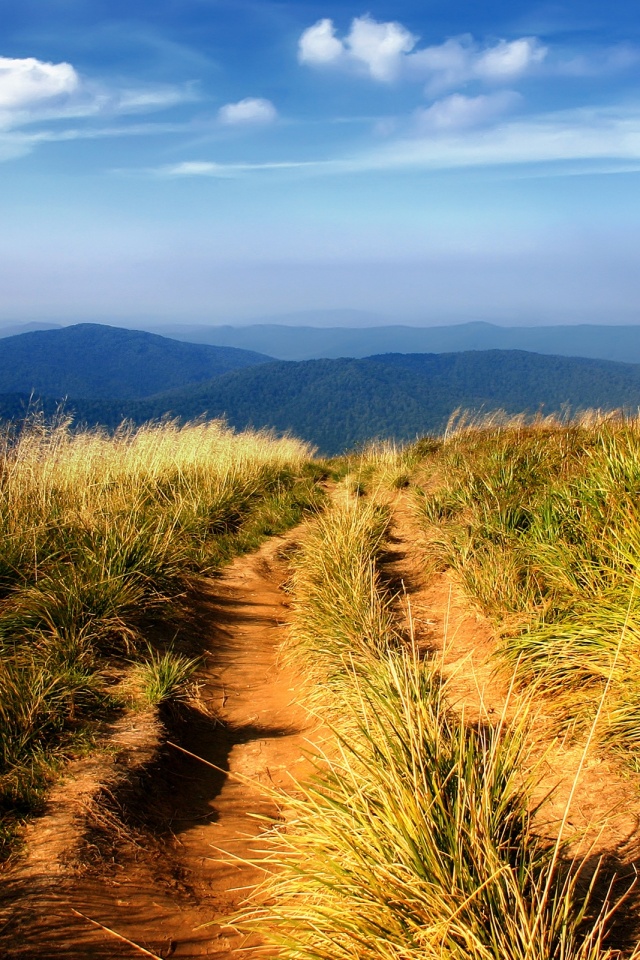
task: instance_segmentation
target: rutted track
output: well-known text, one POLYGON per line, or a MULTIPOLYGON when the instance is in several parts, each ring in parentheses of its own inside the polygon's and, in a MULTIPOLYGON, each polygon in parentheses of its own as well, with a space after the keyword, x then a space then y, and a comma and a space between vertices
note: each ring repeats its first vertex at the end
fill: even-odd
POLYGON ((214 769, 168 745, 150 762, 159 730, 142 716, 114 734, 110 759, 77 762, 52 796, 46 816, 34 822, 27 834, 26 856, 4 872, 0 910, 0 956, 10 958, 90 960, 143 957, 140 947, 161 958, 244 955, 244 942, 229 929, 215 923, 233 911, 260 877, 260 871, 241 861, 259 856, 260 815, 277 816, 276 806, 254 784, 284 785, 301 770, 308 722, 306 712, 294 703, 300 679, 278 662, 277 652, 286 616, 286 595, 280 588, 287 569, 278 554, 296 533, 271 539, 257 553, 237 559, 220 576, 204 582, 188 629, 203 638, 206 657, 200 694, 210 713, 184 709, 174 731, 180 745, 220 769, 214 769), (107 785, 109 804, 93 802, 100 783, 107 785), (119 833, 114 810, 134 827, 119 833))

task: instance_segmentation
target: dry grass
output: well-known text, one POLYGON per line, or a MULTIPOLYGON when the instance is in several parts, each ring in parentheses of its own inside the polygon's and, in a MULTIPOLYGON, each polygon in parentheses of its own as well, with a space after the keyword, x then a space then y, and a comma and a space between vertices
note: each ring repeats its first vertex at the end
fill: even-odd
POLYGON ((469 596, 500 625, 504 638, 501 655, 516 668, 523 683, 536 683, 552 700, 562 724, 589 725, 603 684, 612 677, 610 694, 600 736, 633 756, 640 741, 640 655, 640 593, 637 576, 640 562, 640 420, 617 415, 588 415, 563 423, 548 417, 529 424, 522 419, 459 424, 427 462, 440 479, 433 490, 418 495, 417 506, 424 523, 432 562, 455 569, 469 596))
POLYGON ((437 662, 421 659, 408 637, 404 643, 375 567, 384 542, 385 512, 362 498, 347 498, 314 524, 295 560, 294 651, 316 684, 315 704, 320 716, 331 718, 337 746, 316 759, 316 776, 307 784, 297 784, 294 797, 282 797, 288 816, 271 854, 272 872, 240 919, 242 929, 258 929, 280 957, 301 960, 601 960, 620 956, 603 945, 612 904, 594 894, 578 864, 566 860, 562 837, 554 845, 537 835, 532 826, 532 778, 525 745, 529 737, 527 712, 507 724, 506 717, 472 723, 451 711, 437 662))

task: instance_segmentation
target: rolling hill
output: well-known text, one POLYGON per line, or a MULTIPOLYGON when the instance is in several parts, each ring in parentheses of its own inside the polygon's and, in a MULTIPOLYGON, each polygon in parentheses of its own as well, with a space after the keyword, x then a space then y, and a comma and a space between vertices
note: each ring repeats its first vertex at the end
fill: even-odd
POLYGON ((0 393, 36 393, 42 396, 113 400, 134 399, 204 381, 239 368, 268 362, 271 358, 258 353, 234 348, 181 342, 150 333, 95 324, 81 324, 70 327, 30 332, 5 338, 0 341, 0 393))
MULTIPOLYGON (((640 405, 640 366, 576 358, 553 357, 519 351, 471 351, 462 353, 409 355, 389 354, 358 360, 354 359, 264 363, 227 373, 209 381, 139 400, 101 401, 68 401, 67 408, 89 424, 100 423, 113 428, 125 417, 139 423, 168 414, 189 420, 200 416, 225 417, 233 427, 268 427, 291 432, 318 445, 323 453, 334 455, 371 438, 392 438, 402 441, 442 430, 452 412, 460 407, 488 411, 501 408, 511 413, 530 411, 558 412, 569 406, 574 412, 591 407, 606 409, 626 407, 635 411, 640 405)), ((5 418, 22 415, 27 397, 0 397, 0 414, 5 418)), ((52 409, 52 400, 45 401, 45 412, 52 409)))

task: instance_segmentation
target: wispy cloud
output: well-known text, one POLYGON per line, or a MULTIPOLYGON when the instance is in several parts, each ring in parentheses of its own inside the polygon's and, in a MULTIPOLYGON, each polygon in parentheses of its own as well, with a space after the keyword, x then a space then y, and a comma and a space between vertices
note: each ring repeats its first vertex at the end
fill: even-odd
MULTIPOLYGON (((65 140, 86 139, 114 136, 134 136, 142 134, 140 125, 114 126, 108 122, 118 118, 155 113, 199 98, 195 84, 175 86, 165 84, 149 85, 113 86, 84 77, 68 62, 53 63, 31 58, 16 58, 0 57, 0 160, 14 159, 29 153, 40 143, 65 140), (64 128, 63 121, 88 121, 84 128, 64 128), (98 127, 89 121, 101 122, 98 127)), ((167 132, 167 125, 158 124, 145 126, 145 133, 167 132)))
POLYGON ((494 108, 493 100, 472 98, 463 103, 449 99, 440 103, 440 114, 431 114, 432 127, 428 135, 399 138, 360 153, 326 160, 285 160, 277 162, 231 162, 191 161, 155 168, 147 172, 160 177, 233 177, 274 172, 296 172, 314 175, 350 174, 404 170, 452 170, 465 168, 498 166, 531 167, 534 176, 541 164, 557 164, 559 174, 565 164, 568 173, 575 174, 577 165, 604 162, 603 172, 629 171, 629 163, 640 162, 640 109, 583 109, 549 113, 523 119, 503 120, 478 129, 471 124, 477 114, 494 108))
POLYGON ((436 101, 427 108, 421 108, 416 111, 415 118, 418 130, 423 132, 438 131, 446 131, 469 128, 484 125, 515 107, 522 100, 518 93, 507 89, 489 94, 482 94, 472 97, 456 93, 436 101))

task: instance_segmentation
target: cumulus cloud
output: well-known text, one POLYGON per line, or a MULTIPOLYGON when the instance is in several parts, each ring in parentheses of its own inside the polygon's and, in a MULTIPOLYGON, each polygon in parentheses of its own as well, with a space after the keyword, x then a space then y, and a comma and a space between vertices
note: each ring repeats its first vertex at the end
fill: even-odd
POLYGON ((298 58, 301 63, 318 64, 325 64, 334 62, 342 57, 345 52, 343 42, 337 38, 332 20, 325 17, 304 31, 299 40, 298 58))
POLYGON ((238 102, 226 104, 219 110, 218 115, 220 122, 227 125, 244 125, 265 124, 273 122, 277 117, 277 111, 271 100, 260 98, 246 98, 238 102))
POLYGON ((299 40, 298 59, 302 63, 318 66, 360 66, 375 80, 389 82, 401 74, 428 81, 428 91, 432 93, 465 84, 472 80, 494 83, 510 82, 528 71, 545 58, 547 50, 536 37, 523 37, 509 41, 503 39, 489 45, 480 45, 469 35, 449 39, 441 44, 416 49, 418 38, 399 22, 379 22, 367 15, 353 20, 348 34, 340 38, 331 19, 323 18, 304 31, 299 40))
POLYGON ((493 120, 512 108, 519 102, 520 96, 514 91, 501 91, 490 94, 484 94, 472 97, 456 93, 435 102, 430 107, 418 110, 415 115, 418 129, 424 132, 463 129, 479 126, 493 120))
POLYGON ((350 32, 346 39, 346 47, 351 57, 365 66, 373 78, 382 81, 392 81, 399 71, 402 57, 411 51, 418 39, 399 23, 393 22, 379 23, 368 17, 354 19, 350 32))
POLYGON ((418 38, 398 22, 378 22, 368 16, 354 18, 349 32, 344 39, 338 38, 332 19, 324 18, 303 32, 299 41, 298 57, 300 62, 315 65, 335 64, 340 62, 354 64, 364 68, 373 79, 386 82, 394 79, 400 71, 403 57, 414 48, 418 38))
POLYGON ((31 58, 20 59, 4 57, 0 57, 0 109, 4 110, 27 109, 33 105, 72 94, 77 91, 80 81, 75 69, 68 63, 64 62, 55 64, 31 58))

